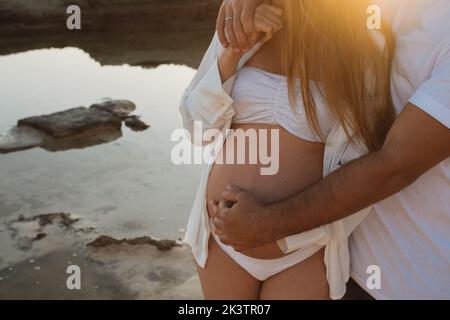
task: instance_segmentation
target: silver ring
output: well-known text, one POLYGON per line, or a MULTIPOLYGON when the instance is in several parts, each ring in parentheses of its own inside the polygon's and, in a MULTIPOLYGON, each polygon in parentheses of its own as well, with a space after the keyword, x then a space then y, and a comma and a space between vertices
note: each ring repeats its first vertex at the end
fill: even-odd
POLYGON ((225 20, 227 23, 230 22, 234 21, 233 20, 233 17, 226 17, 225 20))

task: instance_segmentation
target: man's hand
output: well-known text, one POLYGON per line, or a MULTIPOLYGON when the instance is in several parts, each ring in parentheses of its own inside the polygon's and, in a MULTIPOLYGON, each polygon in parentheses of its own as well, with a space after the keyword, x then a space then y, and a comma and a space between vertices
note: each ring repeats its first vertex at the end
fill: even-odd
POLYGON ((238 250, 254 248, 288 236, 310 230, 344 218, 388 197, 398 192, 412 183, 428 170, 450 157, 450 130, 416 106, 408 104, 395 122, 381 150, 344 165, 308 189, 283 201, 268 205, 263 205, 250 193, 234 188, 228 188, 223 194, 224 202, 217 204, 209 204, 209 209, 213 216, 214 230, 223 242, 232 245, 238 250), (231 202, 235 205, 230 206, 227 202, 231 202))
POLYGON ((257 39, 257 33, 253 21, 256 9, 259 5, 267 1, 264 0, 224 0, 220 9, 216 25, 218 36, 223 46, 227 48, 230 44, 235 49, 246 51, 250 49, 255 43, 257 39), (229 39, 227 39, 226 34, 227 34, 229 39))
POLYGON ((266 206, 260 202, 250 193, 233 186, 228 186, 222 195, 223 202, 217 203, 210 201, 208 205, 209 212, 211 213, 213 225, 213 231, 220 239, 224 243, 233 246, 237 251, 241 251, 245 249, 251 249, 278 240, 273 238, 275 235, 271 226, 271 215, 266 206))

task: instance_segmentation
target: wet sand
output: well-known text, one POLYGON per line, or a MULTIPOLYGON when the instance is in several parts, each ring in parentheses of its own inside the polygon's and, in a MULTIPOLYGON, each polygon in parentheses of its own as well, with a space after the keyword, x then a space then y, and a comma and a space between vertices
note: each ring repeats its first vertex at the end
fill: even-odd
POLYGON ((188 299, 202 299, 201 290, 190 253, 186 247, 175 250, 171 253, 158 253, 152 248, 143 246, 139 247, 124 246, 98 250, 87 254, 83 248, 58 250, 39 257, 25 260, 4 269, 0 272, 0 300, 17 299, 55 299, 59 300, 76 299, 188 299), (68 265, 78 265, 81 270, 81 290, 69 290, 65 284, 69 276, 66 272, 68 265))
POLYGON ((184 244, 158 246, 158 241, 134 241, 130 239, 121 243, 98 241, 95 247, 86 245, 93 239, 98 238, 96 230, 78 221, 67 226, 56 221, 39 228, 35 219, 30 221, 16 221, 2 227, 0 234, 4 246, 8 243, 12 251, 8 260, 19 262, 10 263, 0 270, 0 299, 202 299, 201 290, 190 249, 184 244), (67 268, 72 265, 78 266, 81 271, 80 277, 81 289, 69 289, 66 283, 71 274, 67 274, 67 268), (45 234, 41 239, 39 234, 45 234))

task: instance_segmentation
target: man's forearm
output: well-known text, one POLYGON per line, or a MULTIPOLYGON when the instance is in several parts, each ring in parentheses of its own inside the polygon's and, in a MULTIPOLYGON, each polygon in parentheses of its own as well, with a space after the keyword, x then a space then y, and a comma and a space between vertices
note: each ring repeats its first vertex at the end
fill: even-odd
POLYGON ((408 170, 404 170, 396 165, 387 152, 380 151, 366 156, 346 165, 328 176, 312 187, 301 193, 282 202, 277 203, 269 207, 270 215, 274 218, 269 229, 273 230, 275 239, 293 234, 301 233, 346 217, 394 194, 413 182, 421 174, 408 170))
POLYGON ((272 226, 267 228, 275 239, 313 229, 351 215, 398 192, 412 183, 423 174, 436 165, 450 156, 450 132, 448 128, 412 104, 408 104, 393 125, 381 150, 349 163, 334 172, 309 189, 282 202, 270 206, 266 212, 272 226))
POLYGON ((390 130, 381 150, 346 164, 303 192, 275 204, 267 205, 258 200, 251 192, 230 186, 222 194, 223 201, 219 204, 210 204, 214 217, 214 224, 221 241, 239 248, 253 248, 339 220, 359 211, 400 191, 436 165, 450 157, 450 129, 413 104, 408 104, 400 114, 390 130), (224 202, 232 202, 232 207, 224 202))

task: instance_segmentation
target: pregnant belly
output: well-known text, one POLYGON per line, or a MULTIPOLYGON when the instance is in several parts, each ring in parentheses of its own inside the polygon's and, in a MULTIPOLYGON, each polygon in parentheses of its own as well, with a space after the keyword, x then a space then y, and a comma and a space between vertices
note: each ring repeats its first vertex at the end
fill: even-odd
MULTIPOLYGON (((231 184, 252 192, 262 202, 268 204, 279 201, 299 192, 321 179, 322 175, 324 144, 308 142, 290 134, 279 126, 254 124, 244 125, 232 125, 233 132, 227 139, 210 173, 206 194, 207 200, 220 201, 222 193, 227 185, 231 184)), ((270 244, 242 252, 254 258, 265 259, 275 259, 284 255, 276 243, 270 244)))

